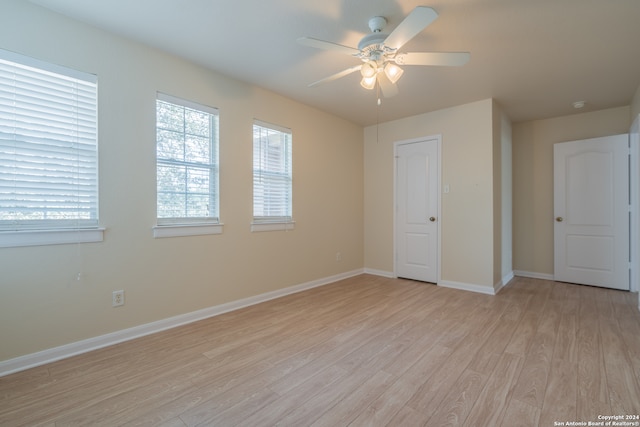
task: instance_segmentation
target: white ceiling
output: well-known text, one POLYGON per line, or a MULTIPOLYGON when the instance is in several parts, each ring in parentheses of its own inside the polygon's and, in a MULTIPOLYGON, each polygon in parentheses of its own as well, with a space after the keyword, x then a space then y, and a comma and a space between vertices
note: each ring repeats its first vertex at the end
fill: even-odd
POLYGON ((405 117, 492 97, 496 99, 514 122, 572 114, 574 101, 586 101, 585 111, 628 105, 640 81, 640 0, 31 0, 35 3, 76 19, 172 53, 222 73, 273 91, 363 125, 405 117), (369 33, 368 20, 374 16, 384 16, 388 19, 387 33, 396 27, 413 8, 419 5, 430 6, 438 12, 439 18, 403 47, 402 51, 469 51, 472 59, 463 67, 433 67, 405 66, 405 73, 398 83, 400 94, 383 101, 378 110, 375 92, 360 88, 358 72, 322 86, 308 88, 308 84, 359 63, 357 59, 338 53, 298 45, 296 38, 307 36, 355 47, 363 36, 369 33))

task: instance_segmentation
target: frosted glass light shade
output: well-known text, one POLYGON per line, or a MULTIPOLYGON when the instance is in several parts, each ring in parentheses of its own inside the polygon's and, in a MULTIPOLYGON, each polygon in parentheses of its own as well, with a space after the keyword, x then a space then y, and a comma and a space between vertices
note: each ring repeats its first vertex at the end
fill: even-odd
POLYGON ((397 82, 404 72, 401 68, 396 65, 392 63, 388 63, 385 67, 384 70, 385 74, 389 80, 393 83, 397 82))
POLYGON ((366 62, 362 65, 361 69, 361 73, 362 77, 366 78, 370 78, 375 76, 377 72, 377 65, 371 62, 366 62))
POLYGON ((360 84, 363 87, 370 90, 374 88, 376 83, 376 75, 374 75, 370 77, 363 77, 360 84))

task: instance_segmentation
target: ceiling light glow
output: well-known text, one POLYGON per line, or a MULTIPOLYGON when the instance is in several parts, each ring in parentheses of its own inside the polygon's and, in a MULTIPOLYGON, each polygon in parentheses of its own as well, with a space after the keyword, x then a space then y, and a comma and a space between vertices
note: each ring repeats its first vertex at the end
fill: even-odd
POLYGON ((361 72, 362 77, 367 78, 373 77, 376 75, 377 71, 377 64, 376 64, 372 62, 366 62, 362 65, 361 72))
POLYGON ((376 75, 374 74, 373 76, 369 77, 363 77, 363 78, 360 83, 362 87, 369 90, 374 89, 376 82, 376 75))
POLYGON ((388 63, 384 68, 384 72, 387 77, 392 83, 396 83, 400 78, 404 72, 400 67, 392 63, 388 63))

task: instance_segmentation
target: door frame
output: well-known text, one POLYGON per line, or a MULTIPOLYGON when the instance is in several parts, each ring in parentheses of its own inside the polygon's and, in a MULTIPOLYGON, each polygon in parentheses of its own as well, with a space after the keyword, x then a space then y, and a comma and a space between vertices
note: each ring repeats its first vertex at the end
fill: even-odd
MULTIPOLYGON (((629 140, 630 160, 629 164, 630 184, 629 182, 630 202, 630 292, 640 292, 640 280, 639 276, 640 270, 640 200, 640 139, 638 131, 640 128, 640 114, 635 119, 631 127, 629 134, 629 140)), ((638 308, 640 309, 640 294, 638 308)))
POLYGON ((397 237, 396 233, 397 227, 397 212, 398 208, 397 191, 397 182, 398 164, 397 160, 398 156, 397 150, 400 145, 404 145, 426 141, 435 141, 437 148, 437 165, 438 169, 436 186, 437 190, 437 245, 436 280, 436 284, 439 285, 441 281, 441 238, 442 196, 441 180, 442 172, 442 134, 432 135, 402 140, 393 142, 393 236, 393 277, 398 279, 397 270, 397 237))

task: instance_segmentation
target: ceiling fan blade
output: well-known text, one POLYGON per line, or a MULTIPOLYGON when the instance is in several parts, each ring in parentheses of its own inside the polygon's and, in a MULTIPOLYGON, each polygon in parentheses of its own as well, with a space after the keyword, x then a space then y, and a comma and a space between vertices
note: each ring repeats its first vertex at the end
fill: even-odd
POLYGON ((393 49, 399 49, 410 40, 423 30, 438 17, 437 12, 431 8, 423 6, 418 6, 411 11, 409 15, 398 25, 384 41, 384 45, 393 49))
POLYGON ((389 98, 394 96, 398 94, 398 90, 397 85, 391 82, 384 73, 377 73, 377 79, 379 84, 382 91, 382 93, 385 98, 389 98))
POLYGON ((362 65, 358 65, 344 70, 327 77, 315 82, 308 85, 309 87, 313 87, 322 84, 330 82, 338 79, 361 69, 362 65))
POLYGON ((460 66, 466 64, 470 58, 470 53, 466 52, 412 52, 408 53, 402 53, 395 56, 394 61, 399 65, 417 65, 440 66, 460 66))
POLYGON ((335 51, 349 55, 357 55, 361 53, 358 49, 334 43, 330 42, 309 37, 302 37, 297 39, 297 42, 302 45, 320 49, 335 51))

